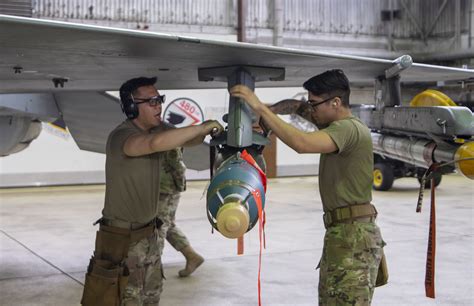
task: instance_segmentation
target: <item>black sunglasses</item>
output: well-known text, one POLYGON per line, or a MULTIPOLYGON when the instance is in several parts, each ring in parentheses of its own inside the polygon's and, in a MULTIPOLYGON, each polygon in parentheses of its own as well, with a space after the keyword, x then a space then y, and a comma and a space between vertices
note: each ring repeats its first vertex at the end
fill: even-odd
POLYGON ((134 100, 135 104, 147 103, 151 106, 155 106, 158 104, 163 104, 165 101, 166 100, 166 96, 164 95, 158 95, 148 98, 134 98, 134 100), (140 102, 135 102, 136 101, 142 101, 140 102))
POLYGON ((322 101, 318 102, 310 99, 311 100, 307 100, 307 103, 314 109, 312 110, 316 110, 317 106, 321 104, 325 103, 339 96, 334 96, 329 98, 328 98, 322 101))

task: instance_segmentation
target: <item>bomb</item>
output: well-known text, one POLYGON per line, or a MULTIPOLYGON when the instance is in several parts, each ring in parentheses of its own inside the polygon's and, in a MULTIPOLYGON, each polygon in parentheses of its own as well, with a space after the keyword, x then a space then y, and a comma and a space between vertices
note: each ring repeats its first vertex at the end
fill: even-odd
POLYGON ((253 228, 258 221, 259 217, 259 208, 261 213, 264 209, 265 203, 265 190, 266 180, 264 172, 257 164, 251 155, 244 151, 231 155, 221 162, 216 171, 207 190, 207 214, 211 225, 227 238, 238 238, 253 228))

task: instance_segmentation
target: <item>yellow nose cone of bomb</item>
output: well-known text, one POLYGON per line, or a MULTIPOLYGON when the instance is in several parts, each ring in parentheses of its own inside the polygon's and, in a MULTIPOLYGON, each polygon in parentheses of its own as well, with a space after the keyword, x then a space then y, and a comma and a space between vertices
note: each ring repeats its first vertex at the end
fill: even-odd
POLYGON ((241 237, 247 231, 249 224, 249 214, 247 210, 238 202, 230 202, 222 206, 219 210, 216 217, 217 223, 217 228, 219 232, 223 235, 228 238, 237 238, 241 237))
POLYGON ((466 159, 470 160, 462 160, 456 163, 456 169, 462 174, 466 177, 470 179, 474 179, 474 158, 474 146, 474 142, 467 142, 458 148, 455 154, 455 160, 466 159))

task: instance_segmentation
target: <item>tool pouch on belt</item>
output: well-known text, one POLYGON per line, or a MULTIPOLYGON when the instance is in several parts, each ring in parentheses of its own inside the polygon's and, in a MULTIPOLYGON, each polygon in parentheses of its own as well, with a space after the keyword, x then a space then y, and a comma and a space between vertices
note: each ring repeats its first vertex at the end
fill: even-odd
POLYGON ((124 262, 128 252, 131 239, 130 234, 126 235, 105 230, 104 229, 114 230, 113 229, 102 225, 96 236, 96 245, 94 255, 91 259, 86 276, 83 295, 81 302, 83 306, 114 306, 119 305, 128 282, 129 271, 124 262))
POLYGON ((100 229, 97 233, 96 238, 95 250, 94 255, 96 258, 108 260, 113 263, 120 264, 127 256, 129 248, 131 241, 130 234, 126 234, 121 232, 114 232, 114 228, 106 226, 101 225, 100 229))
POLYGON ((379 265, 377 277, 376 282, 376 287, 379 287, 384 285, 388 283, 388 280, 389 276, 388 271, 385 254, 383 252, 381 261, 379 265))
POLYGON ((92 257, 89 265, 85 280, 85 284, 81 304, 87 306, 116 306, 120 305, 120 302, 128 282, 129 273, 128 268, 124 265, 121 266, 114 264, 107 260, 103 260, 92 257))

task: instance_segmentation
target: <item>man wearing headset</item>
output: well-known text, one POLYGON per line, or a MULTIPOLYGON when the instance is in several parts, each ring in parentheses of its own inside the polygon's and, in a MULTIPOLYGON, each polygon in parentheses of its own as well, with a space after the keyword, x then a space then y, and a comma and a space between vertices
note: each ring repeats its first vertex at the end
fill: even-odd
POLYGON ((159 198, 159 172, 162 152, 171 150, 177 147, 201 144, 207 134, 222 132, 223 128, 217 121, 207 121, 200 125, 162 131, 153 129, 161 124, 162 104, 166 98, 154 86, 156 78, 139 77, 126 81, 120 88, 121 107, 128 119, 115 128, 109 135, 106 146, 106 186, 103 216, 99 221, 100 227, 96 237, 95 251, 88 268, 82 300, 82 305, 158 305, 162 288, 161 250, 163 241, 158 238, 158 231, 162 223, 157 217, 159 198))
POLYGON ((270 107, 265 106, 249 88, 242 85, 238 85, 230 89, 231 95, 244 99, 261 118, 266 126, 272 130, 285 143, 299 153, 321 153, 319 169, 319 187, 324 213, 324 224, 326 228, 322 257, 320 262, 319 295, 319 305, 370 305, 375 286, 384 284, 377 280, 379 267, 382 261, 384 244, 379 227, 374 223, 377 213, 374 206, 370 203, 371 197, 373 162, 372 142, 369 129, 358 119, 351 114, 349 103, 350 88, 348 80, 342 70, 337 69, 324 72, 309 79, 303 86, 308 92, 308 101, 287 100, 270 107), (281 119, 273 113, 298 113, 318 126, 319 131, 307 133, 300 131, 281 119))

